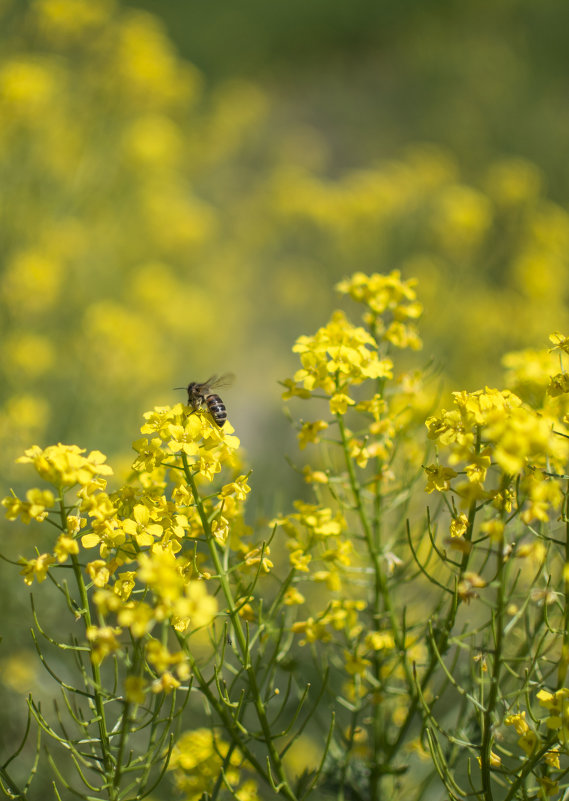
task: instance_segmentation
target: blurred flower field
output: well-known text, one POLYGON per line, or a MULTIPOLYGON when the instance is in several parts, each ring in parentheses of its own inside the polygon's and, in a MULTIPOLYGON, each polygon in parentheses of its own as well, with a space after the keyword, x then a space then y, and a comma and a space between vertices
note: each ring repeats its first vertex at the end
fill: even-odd
MULTIPOLYGON (((379 97, 364 81, 353 90, 360 106, 350 108, 352 153, 342 151, 330 119, 342 116, 344 95, 308 68, 303 87, 297 74, 262 70, 212 77, 183 52, 171 23, 176 2, 162 12, 156 4, 102 0, 0 0, 0 371, 0 473, 5 495, 23 481, 14 461, 30 447, 63 443, 106 453, 119 483, 128 475, 135 453, 126 445, 137 438, 143 411, 186 400, 175 388, 225 372, 236 373, 236 383, 222 397, 253 471, 249 482, 257 494, 248 511, 251 520, 279 515, 292 499, 307 492, 300 469, 290 473, 285 459, 296 448, 294 431, 282 411, 282 378, 295 372, 294 342, 320 327, 337 301, 334 286, 350 275, 378 273, 416 280, 422 307, 421 340, 409 329, 391 331, 389 343, 411 351, 400 355, 402 368, 422 368, 434 378, 426 397, 408 374, 399 413, 427 418, 436 403, 450 407, 450 390, 506 386, 539 409, 553 366, 547 336, 569 330, 569 190, 549 106, 542 105, 550 149, 530 159, 523 138, 492 150, 476 168, 459 147, 465 109, 452 101, 439 127, 457 130, 455 140, 412 130, 398 145, 385 145, 380 118, 404 113, 405 98, 379 97)), ((6 621, 0 664, 8 718, 7 743, 22 724, 19 702, 33 686, 50 698, 45 678, 30 671, 30 636, 17 623, 24 602, 20 584, 11 573, 1 589, 6 621)), ((319 423, 299 420, 300 446, 319 443, 319 423)), ((14 545, 14 532, 2 526, 0 551, 14 557, 30 549, 14 545)), ((410 460, 419 462, 424 442, 406 442, 410 460)), ((516 87, 515 59, 500 78, 516 87)), ((410 64, 423 52, 409 32, 410 64)), ((318 465, 304 470, 308 484, 318 484, 318 465)), ((332 414, 345 414, 345 399, 338 395, 332 414)), ((215 771, 218 765, 206 733, 202 733, 215 771)), ((362 441, 351 457, 367 459, 362 441)), ((54 623, 61 611, 57 606, 46 614, 54 623)), ((559 131, 567 123, 559 110, 559 131)), ((300 547, 296 567, 303 570, 300 547)))
POLYGON ((513 348, 533 347, 565 322, 569 218, 565 210, 548 198, 540 168, 521 158, 499 155, 475 181, 463 177, 456 156, 435 144, 406 145, 397 156, 335 170, 325 131, 290 118, 282 123, 278 102, 267 87, 249 80, 228 80, 213 86, 177 53, 157 17, 109 2, 46 0, 29 4, 4 3, 3 60, 0 71, 1 157, 3 183, 1 300, 3 333, 1 437, 4 469, 29 441, 56 440, 112 445, 132 413, 173 398, 171 387, 231 369, 239 378, 232 396, 232 413, 253 450, 260 450, 271 430, 282 440, 276 379, 287 371, 289 345, 300 330, 310 330, 328 306, 332 281, 356 269, 398 270, 418 278, 426 309, 425 351, 451 379, 472 382, 482 366, 489 382, 500 377, 500 354, 513 348))

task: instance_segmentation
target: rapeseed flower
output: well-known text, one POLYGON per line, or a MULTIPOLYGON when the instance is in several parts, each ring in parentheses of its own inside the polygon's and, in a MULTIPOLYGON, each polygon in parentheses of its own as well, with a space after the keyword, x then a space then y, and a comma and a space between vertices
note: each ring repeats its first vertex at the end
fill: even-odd
POLYGON ((56 559, 50 554, 44 553, 36 558, 29 560, 22 557, 19 560, 19 564, 23 565, 23 569, 19 572, 24 576, 24 582, 30 586, 33 582, 34 578, 40 583, 46 579, 48 571, 51 565, 55 563, 56 559))
POLYGON ((300 359, 303 366, 294 376, 295 383, 302 384, 304 389, 313 392, 320 388, 330 396, 336 394, 337 390, 351 384, 358 384, 369 378, 392 378, 393 362, 389 358, 379 359, 377 352, 377 344, 373 337, 362 327, 352 326, 342 311, 336 311, 328 325, 320 328, 314 336, 300 336, 292 350, 300 355, 300 359))
POLYGON ((197 801, 214 788, 222 769, 225 781, 233 788, 232 793, 238 801, 258 801, 255 782, 251 780, 245 781, 238 790, 244 759, 238 749, 230 749, 229 744, 216 734, 214 729, 203 728, 184 732, 175 744, 167 770, 173 771, 177 789, 184 794, 187 801, 197 801))
POLYGON ((99 476, 105 476, 112 475, 112 470, 110 466, 105 464, 106 458, 100 451, 92 451, 86 458, 82 455, 87 451, 74 445, 69 446, 60 444, 42 449, 38 446, 34 446, 26 450, 24 455, 16 460, 20 463, 31 463, 42 478, 57 487, 72 487, 77 485, 86 486, 99 476))
POLYGON ((555 471, 562 475, 569 452, 568 439, 562 435, 562 424, 555 415, 544 410, 536 411, 509 390, 486 389, 472 392, 453 392, 455 408, 427 419, 428 437, 438 443, 440 456, 446 453, 449 467, 432 465, 427 468, 427 491, 447 491, 453 486, 465 505, 478 500, 493 499, 498 508, 511 509, 513 498, 507 485, 499 488, 500 474, 510 483, 516 475, 521 477, 525 506, 520 517, 527 523, 536 520, 548 521, 550 511, 560 508, 563 498, 562 488, 551 472, 555 471), (469 484, 452 485, 452 481, 459 473, 449 471, 460 466, 469 479, 469 484))
POLYGON ((35 520, 39 522, 47 518, 49 508, 53 506, 54 502, 54 496, 52 492, 48 490, 31 489, 26 492, 26 501, 20 500, 13 494, 3 499, 1 504, 5 507, 7 520, 16 520, 19 516, 24 524, 35 520))

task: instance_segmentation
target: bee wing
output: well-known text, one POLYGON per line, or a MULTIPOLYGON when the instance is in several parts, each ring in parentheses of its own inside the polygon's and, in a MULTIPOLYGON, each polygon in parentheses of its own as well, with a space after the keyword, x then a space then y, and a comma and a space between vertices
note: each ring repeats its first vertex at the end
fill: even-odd
POLYGON ((235 379, 235 375, 232 373, 226 373, 220 376, 214 375, 204 383, 210 389, 218 389, 223 387, 227 387, 231 385, 235 379))

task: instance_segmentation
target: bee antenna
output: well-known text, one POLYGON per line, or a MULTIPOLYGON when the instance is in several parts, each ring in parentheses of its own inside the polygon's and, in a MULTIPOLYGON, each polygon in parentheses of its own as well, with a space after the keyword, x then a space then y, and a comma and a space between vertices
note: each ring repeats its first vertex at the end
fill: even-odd
POLYGON ((184 387, 175 387, 177 388, 173 388, 173 390, 185 390, 188 388, 184 387))

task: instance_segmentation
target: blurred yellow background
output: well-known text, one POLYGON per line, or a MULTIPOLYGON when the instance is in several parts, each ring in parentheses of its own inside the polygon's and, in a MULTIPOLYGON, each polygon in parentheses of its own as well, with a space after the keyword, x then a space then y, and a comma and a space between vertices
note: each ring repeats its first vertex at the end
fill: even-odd
POLYGON ((433 357, 455 388, 500 383, 502 353, 519 347, 545 347, 548 332, 566 327, 569 167, 564 156, 569 124, 562 77, 567 58, 561 34, 569 9, 552 2, 445 3, 331 2, 115 2, 108 0, 2 0, 0 87, 0 165, 2 180, 0 295, 2 335, 0 433, 4 474, 13 481, 11 462, 24 447, 60 440, 121 455, 125 465, 142 410, 184 397, 171 388, 229 370, 238 380, 224 398, 243 443, 260 466, 281 464, 286 435, 277 380, 291 373, 293 339, 324 323, 335 301, 332 283, 355 270, 387 272, 395 268, 419 278, 425 362, 433 357))

